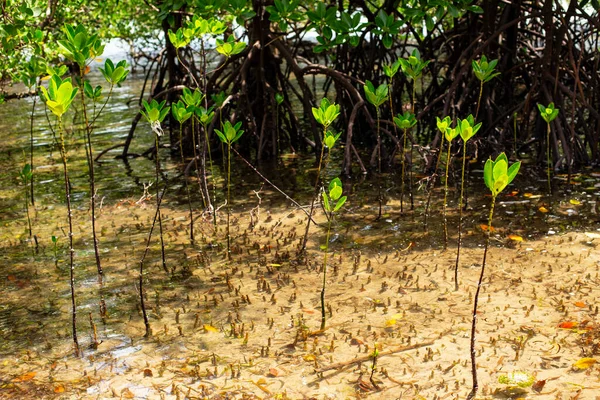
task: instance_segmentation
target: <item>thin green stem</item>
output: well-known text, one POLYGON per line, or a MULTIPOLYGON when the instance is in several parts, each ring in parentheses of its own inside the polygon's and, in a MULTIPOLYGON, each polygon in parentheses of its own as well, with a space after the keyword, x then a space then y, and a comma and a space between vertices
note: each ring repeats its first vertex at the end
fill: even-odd
MULTIPOLYGON (((207 125, 203 123, 203 128, 205 135, 205 143, 203 155, 204 163, 205 164, 206 157, 206 153, 208 153, 209 159, 209 166, 212 179, 214 180, 214 168, 209 138, 208 133, 207 125)), ((216 209, 212 206, 213 220, 213 226, 216 233, 217 226, 216 213, 216 209)), ((216 186, 213 181, 213 202, 217 203, 216 202, 216 186)), ((208 186, 206 186, 209 208, 211 204, 212 204, 210 200, 210 195, 208 192, 208 186)), ((207 185, 206 175, 204 180, 206 185, 207 185)))
POLYGON ((407 133, 407 129, 403 129, 403 140, 401 158, 401 196, 400 200, 401 210, 401 214, 403 211, 403 201, 405 189, 405 163, 406 153, 407 133))
POLYGON ((475 398, 478 388, 475 342, 476 342, 476 328, 477 316, 478 300, 484 276, 486 263, 486 259, 489 246, 491 232, 492 230, 492 222, 496 198, 496 196, 492 196, 492 201, 488 221, 488 229, 486 233, 486 240, 481 270, 475 295, 472 317, 471 335, 470 344, 471 367, 472 373, 472 389, 467 398, 469 400, 475 398))
POLYGON ((549 121, 547 124, 547 175, 548 193, 552 195, 551 174, 551 153, 550 149, 551 149, 550 143, 551 133, 551 126, 549 121))
MULTIPOLYGON (((304 236, 301 247, 298 253, 301 254, 305 251, 309 233, 310 227, 312 220, 312 216, 317 198, 319 193, 320 176, 321 172, 324 153, 324 144, 322 144, 319 160, 317 172, 317 176, 315 181, 313 198, 311 202, 311 206, 308 215, 307 223, 304 236)), ((323 137, 325 137, 327 130, 327 126, 325 126, 323 132, 323 137)))
POLYGON ((328 253, 328 249, 331 227, 332 222, 333 218, 333 215, 330 215, 328 225, 325 245, 325 249, 323 269, 323 275, 321 295, 321 312, 322 316, 320 330, 324 330, 326 326, 326 318, 325 301, 326 279, 328 253))
POLYGON ((227 229, 226 233, 227 239, 227 254, 228 260, 231 260, 231 253, 230 244, 231 240, 230 233, 230 216, 231 212, 230 201, 231 179, 231 143, 228 143, 227 164, 227 225, 226 229, 227 229))
POLYGON ((448 147, 446 160, 445 171, 444 191, 443 214, 443 219, 444 241, 444 250, 447 250, 448 240, 447 215, 447 204, 448 186, 449 168, 451 152, 451 141, 448 142, 448 147))
MULTIPOLYGON (((376 107, 376 113, 377 119, 376 126, 377 148, 378 170, 378 175, 377 179, 378 183, 378 190, 379 210, 377 220, 379 220, 382 216, 383 198, 381 176, 382 171, 381 164, 381 149, 380 126, 380 111, 379 107, 376 107)), ((402 199, 401 201, 401 213, 402 211, 402 199)))
POLYGON ((463 204, 464 186, 465 176, 466 158, 467 142, 463 140, 463 154, 461 176, 461 188, 459 200, 459 221, 458 230, 457 249, 457 253, 455 267, 454 275, 455 287, 455 291, 458 291, 459 287, 458 280, 458 273, 459 267, 460 253, 462 242, 462 233, 463 211, 463 204))
MULTIPOLYGON (((200 169, 198 165, 197 143, 196 139, 195 126, 195 122, 196 118, 193 114, 191 123, 192 135, 191 133, 192 139, 193 150, 194 160, 194 164, 200 192, 202 199, 203 203, 203 207, 206 208, 207 206, 207 202, 205 197, 204 190, 202 186, 203 182, 206 183, 206 179, 203 180, 200 175, 200 169)), ((204 174, 204 178, 206 178, 205 173, 204 174)), ((204 167, 203 169, 204 173, 205 171, 204 167)), ((210 198, 209 201, 210 204, 210 198)))
MULTIPOLYGON (((30 163, 31 171, 35 170, 34 169, 33 159, 34 149, 34 114, 37 100, 37 96, 33 96, 33 103, 30 116, 30 163)), ((32 173, 30 181, 31 205, 33 206, 35 205, 34 194, 34 178, 32 173)))
POLYGON ((29 189, 27 186, 27 180, 25 183, 25 202, 26 214, 28 223, 29 237, 31 240, 32 236, 32 228, 30 216, 29 211, 29 189))
POLYGON ((484 82, 482 81, 480 81, 480 86, 478 99, 476 111, 475 118, 476 121, 478 116, 478 115, 480 107, 480 104, 482 96, 483 86, 484 82))

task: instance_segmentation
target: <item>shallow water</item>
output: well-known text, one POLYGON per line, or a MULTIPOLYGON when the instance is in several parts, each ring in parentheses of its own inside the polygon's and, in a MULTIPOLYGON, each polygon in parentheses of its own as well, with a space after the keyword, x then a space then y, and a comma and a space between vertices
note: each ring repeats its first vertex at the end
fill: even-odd
MULTIPOLYGON (((145 186, 154 181, 154 161, 141 156, 124 162, 114 158, 120 148, 105 155, 95 169, 99 202, 97 219, 101 256, 106 275, 102 294, 98 288, 90 228, 88 176, 82 134, 73 130, 67 134, 67 143, 75 225, 75 275, 79 337, 86 360, 103 379, 73 383, 86 368, 70 357, 71 338, 66 216, 61 165, 53 134, 47 126, 45 109, 39 101, 35 110, 34 147, 35 207, 30 207, 35 242, 28 237, 24 205, 24 187, 19 184, 18 171, 28 159, 30 98, 0 104, 0 128, 4 133, 0 148, 0 249, 0 361, 15 371, 0 381, 0 389, 12 394, 16 385, 35 393, 23 371, 47 371, 43 378, 31 378, 48 397, 63 393, 52 378, 57 360, 75 365, 62 371, 62 384, 91 397, 126 389, 142 399, 158 396, 149 385, 119 384, 114 376, 127 376, 146 362, 167 375, 171 364, 193 365, 185 370, 173 373, 210 381, 235 372, 235 364, 252 374, 273 362, 269 355, 256 365, 246 358, 260 358, 266 344, 263 339, 247 356, 210 361, 223 346, 244 340, 233 333, 218 336, 213 332, 233 332, 232 323, 262 325, 267 315, 278 315, 276 326, 280 335, 289 331, 281 320, 292 308, 293 301, 275 300, 275 293, 301 285, 305 275, 318 270, 324 238, 323 228, 312 228, 308 267, 295 263, 295 248, 304 231, 305 216, 239 160, 234 159, 233 221, 234 263, 223 258, 225 211, 219 213, 219 231, 215 236, 210 217, 201 215, 202 205, 194 178, 189 180, 196 217, 197 245, 189 244, 187 202, 181 167, 166 149, 161 150, 162 166, 170 184, 162 206, 169 274, 164 273, 160 261, 160 249, 155 232, 145 264, 146 300, 155 337, 144 341, 137 286, 139 262, 154 212, 155 198, 143 200, 145 186), (242 315, 238 292, 252 292, 252 301, 242 315), (109 317, 103 322, 97 313, 100 294, 106 301, 109 317), (246 286, 268 282, 274 290, 246 286), (97 329, 99 348, 93 347, 93 325, 97 329), (211 378, 212 368, 226 368, 211 378), (50 237, 58 236, 56 251, 50 237), (257 227, 251 227, 253 208, 257 227)), ((399 215, 400 177, 388 173, 382 186, 386 199, 382 220, 376 221, 378 184, 372 178, 344 182, 350 200, 337 220, 330 244, 340 269, 361 254, 376 266, 410 251, 439 254, 442 247, 439 183, 434 196, 428 234, 423 233, 422 216, 426 199, 421 189, 415 191, 415 211, 399 215)), ((564 193, 565 176, 556 177, 561 189, 553 198, 544 194, 545 173, 526 168, 517 179, 514 192, 498 197, 493 245, 499 249, 516 247, 526 253, 530 242, 573 231, 597 232, 599 219, 597 202, 600 195, 600 174, 589 170, 575 176, 572 192, 564 193), (525 242, 508 239, 509 234, 520 236, 525 242)), ((116 90, 106 112, 98 119, 93 136, 94 154, 125 139, 135 113, 141 81, 134 76, 116 90)), ((309 204, 316 172, 313 157, 286 155, 274 164, 261 165, 261 172, 303 205, 309 204)), ((465 247, 476 255, 483 243, 482 224, 486 224, 490 198, 482 192, 481 170, 470 172, 469 207, 464 217, 465 247)), ((315 282, 298 295, 305 319, 318 319, 314 294, 315 282)), ((147 123, 139 124, 131 151, 139 154, 152 146, 153 137, 147 123)), ((435 312, 437 294, 419 300, 420 306, 409 308, 417 320, 435 312)), ((455 247, 456 190, 453 185, 449 203, 450 249, 455 247)), ((220 160, 215 160, 217 205, 224 204, 220 160)), ((359 320, 368 321, 368 310, 380 307, 373 299, 359 302, 366 308, 359 320)), ((333 157, 327 180, 335 175, 337 160, 333 157)), ((266 385, 248 377, 263 395, 266 385)), ((344 285, 337 280, 337 296, 342 297, 344 285)), ((438 288, 440 276, 426 284, 438 288)), ((308 366, 301 379, 312 377, 308 366)), ((342 303, 350 307, 355 301, 346 298, 342 303)), ((386 281, 385 274, 373 280, 386 281)), ((174 395, 174 387, 163 393, 174 395)), ((593 236, 588 240, 593 249, 593 236)))

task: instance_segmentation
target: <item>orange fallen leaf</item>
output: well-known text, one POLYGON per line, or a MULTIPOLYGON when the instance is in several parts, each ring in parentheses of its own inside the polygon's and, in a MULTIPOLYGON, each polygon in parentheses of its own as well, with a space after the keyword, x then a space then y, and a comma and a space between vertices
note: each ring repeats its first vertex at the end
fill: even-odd
POLYGON ((543 213, 548 213, 549 211, 546 207, 542 206, 538 208, 538 210, 543 213))
POLYGON ((280 375, 280 373, 277 369, 273 368, 270 368, 268 373, 267 376, 272 377, 276 377, 280 375))
POLYGON ((575 302, 575 306, 582 308, 583 308, 587 307, 586 303, 582 301, 577 301, 579 302, 575 302))
MULTIPOLYGON (((481 224, 480 227, 483 231, 488 231, 489 228, 488 225, 484 224, 481 224)), ((490 231, 493 232, 494 232, 497 230, 492 226, 490 231)))
POLYGON ((573 364, 573 367, 577 369, 584 370, 589 368, 595 364, 597 360, 594 358, 582 358, 573 364))
POLYGON ((23 382, 32 380, 36 375, 38 373, 34 371, 31 372, 29 372, 18 377, 13 379, 12 382, 23 382))
POLYGON ((512 234, 508 236, 509 239, 518 242, 523 242, 523 238, 521 236, 512 234))
POLYGON ((315 314, 315 311, 310 309, 302 309, 303 312, 309 314, 315 314))
POLYGON ((63 393, 65 392, 65 388, 62 384, 58 384, 54 386, 54 393, 63 393))
POLYGON ((578 325, 578 323, 573 321, 565 321, 567 322, 563 322, 558 325, 559 328, 567 329, 571 329, 577 327, 578 325))

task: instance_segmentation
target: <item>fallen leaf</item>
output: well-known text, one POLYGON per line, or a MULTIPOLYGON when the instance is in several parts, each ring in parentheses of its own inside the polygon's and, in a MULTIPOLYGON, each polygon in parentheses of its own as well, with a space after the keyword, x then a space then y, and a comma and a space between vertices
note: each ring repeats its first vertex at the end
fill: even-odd
POLYGON ((210 332, 214 332, 216 333, 220 331, 215 327, 211 325, 207 324, 204 324, 204 327, 205 331, 210 332))
POLYGON ((549 211, 546 207, 542 206, 538 208, 538 210, 543 213, 548 213, 549 211))
MULTIPOLYGON (((488 231, 489 229, 488 225, 484 224, 481 224, 480 227, 483 231, 488 231)), ((497 230, 492 226, 490 231, 493 232, 494 232, 497 230)))
POLYGON ((578 325, 578 323, 573 321, 565 321, 567 322, 563 322, 558 325, 559 328, 567 329, 571 329, 577 327, 578 325))
POLYGON ((573 367, 577 369, 584 370, 589 368, 595 364, 597 360, 594 358, 582 358, 573 364, 573 367))
POLYGON ((38 373, 34 371, 31 372, 29 372, 18 377, 13 379, 12 382, 23 382, 32 380, 36 375, 38 373))
POLYGON ((508 236, 509 239, 513 241, 519 242, 523 242, 523 238, 521 236, 512 234, 508 236))
POLYGON ((355 338, 352 338, 350 342, 350 345, 357 345, 359 346, 363 344, 364 342, 359 339, 355 338))
POLYGON ((63 393, 65 392, 65 388, 62 384, 58 384, 54 386, 54 393, 63 393))
POLYGON ((532 386, 532 390, 538 393, 540 393, 543 389, 546 383, 546 380, 537 380, 532 386))
POLYGON ((393 319, 390 319, 386 320, 385 325, 387 327, 391 327, 395 325, 397 321, 396 320, 396 319, 391 318, 393 319))
POLYGON ((127 388, 124 388, 121 392, 121 398, 130 399, 136 398, 133 392, 127 388))
POLYGON ((304 313, 311 314, 315 314, 315 311, 310 309, 304 309, 302 310, 304 313))
POLYGON ((303 356, 303 359, 306 361, 315 361, 316 359, 315 355, 311 354, 306 354, 308 355, 303 356))
POLYGON ((582 203, 579 200, 575 199, 571 199, 569 200, 570 204, 575 205, 579 205, 582 203))
POLYGON ((268 373, 267 376, 272 377, 276 377, 280 375, 280 373, 277 369, 273 368, 270 368, 268 373))
POLYGON ((586 303, 582 301, 577 301, 579 302, 575 302, 575 306, 582 308, 583 308, 587 307, 586 303))
POLYGON ((534 199, 541 198, 542 196, 538 194, 539 195, 535 195, 531 193, 524 193, 523 197, 524 196, 526 198, 534 199))
POLYGON ((153 377, 153 374, 151 370, 149 369, 144 369, 143 373, 144 377, 153 377))

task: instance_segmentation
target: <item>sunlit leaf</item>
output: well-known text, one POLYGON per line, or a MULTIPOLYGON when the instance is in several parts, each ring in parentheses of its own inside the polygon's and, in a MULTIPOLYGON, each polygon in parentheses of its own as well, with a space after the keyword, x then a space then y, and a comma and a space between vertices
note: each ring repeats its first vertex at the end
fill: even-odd
POLYGON ((397 321, 396 319, 392 318, 385 321, 385 326, 387 327, 391 327, 395 325, 396 325, 397 321))
POLYGON ((316 356, 312 354, 308 354, 304 356, 303 355, 303 359, 306 361, 314 361, 316 360, 316 356))
POLYGON ((584 370, 589 368, 594 365, 597 361, 595 358, 589 358, 585 357, 587 358, 582 358, 573 364, 573 367, 577 369, 584 370))
POLYGON ((546 207, 542 206, 538 208, 538 210, 543 213, 548 213, 549 211, 546 207))
POLYGON ((575 302, 575 306, 578 307, 583 308, 587 307, 586 303, 582 301, 577 301, 579 302, 575 302))
POLYGON ((578 326, 578 323, 573 321, 566 321, 559 324, 558 327, 564 329, 570 329, 574 328, 578 326))
MULTIPOLYGON (((484 224, 481 224, 480 227, 483 231, 488 231, 489 229, 488 225, 484 224)), ((496 231, 494 227, 492 226, 490 231, 493 232, 495 232, 496 231)))
POLYGON ((219 329, 213 326, 208 324, 204 324, 204 328, 206 332, 219 332, 219 329))
POLYGON ((579 205, 582 203, 579 200, 575 199, 571 199, 569 200, 570 204, 575 205, 579 205))
POLYGON ((58 384, 54 386, 54 393, 63 393, 65 392, 65 388, 62 384, 58 384))
POLYGON ((36 375, 38 373, 34 371, 32 371, 13 379, 12 382, 24 382, 32 380, 36 375))
POLYGON ((523 242, 523 238, 521 236, 512 234, 508 236, 509 239, 513 241, 519 242, 523 242))

